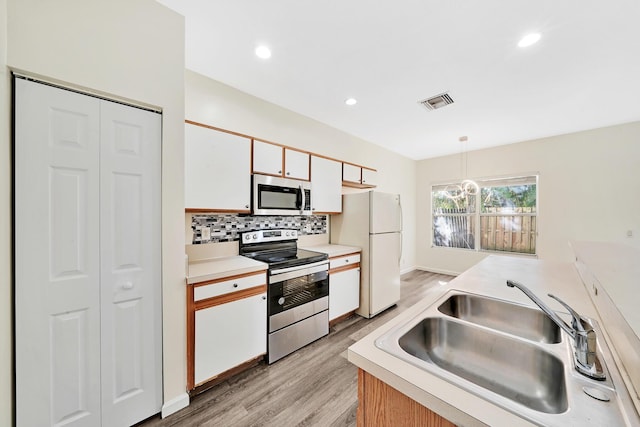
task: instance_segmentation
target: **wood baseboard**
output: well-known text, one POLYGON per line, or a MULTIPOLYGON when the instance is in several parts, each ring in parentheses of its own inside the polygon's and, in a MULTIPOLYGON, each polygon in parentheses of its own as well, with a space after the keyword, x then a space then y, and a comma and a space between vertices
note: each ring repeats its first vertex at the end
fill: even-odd
POLYGON ((354 310, 350 312, 349 312, 334 319, 329 322, 329 328, 330 328, 339 323, 355 315, 355 310, 354 310))
POLYGON ((194 397, 194 396, 203 392, 228 379, 229 378, 250 368, 257 365, 264 360, 264 355, 255 358, 241 364, 233 368, 221 373, 214 377, 202 383, 196 385, 193 389, 188 392, 190 397, 194 397))

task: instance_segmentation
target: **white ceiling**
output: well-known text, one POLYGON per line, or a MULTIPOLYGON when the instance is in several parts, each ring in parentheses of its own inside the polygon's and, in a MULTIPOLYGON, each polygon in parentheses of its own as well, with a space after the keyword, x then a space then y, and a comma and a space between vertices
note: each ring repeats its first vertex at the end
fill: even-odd
POLYGON ((186 17, 186 67, 196 72, 414 159, 421 159, 587 129, 640 120, 640 1, 636 0, 508 0, 233 0, 158 0, 186 17), (447 91, 456 103, 439 110, 427 111, 417 101, 447 91), (520 38, 529 32, 540 32, 543 38, 529 49, 516 47, 520 38), (264 43, 273 51, 269 60, 257 59, 253 50, 264 43), (359 102, 348 108, 343 101, 352 96, 359 102), (457 139, 464 134, 470 138, 464 147, 457 139))

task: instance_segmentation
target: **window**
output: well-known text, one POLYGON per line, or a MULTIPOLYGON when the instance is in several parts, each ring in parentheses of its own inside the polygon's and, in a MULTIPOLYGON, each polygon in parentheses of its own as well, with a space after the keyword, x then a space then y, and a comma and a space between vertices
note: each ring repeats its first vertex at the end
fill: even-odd
POLYGON ((433 246, 516 253, 536 254, 537 218, 537 175, 513 178, 487 179, 477 182, 479 189, 475 194, 462 193, 457 185, 432 185, 432 208, 433 246))

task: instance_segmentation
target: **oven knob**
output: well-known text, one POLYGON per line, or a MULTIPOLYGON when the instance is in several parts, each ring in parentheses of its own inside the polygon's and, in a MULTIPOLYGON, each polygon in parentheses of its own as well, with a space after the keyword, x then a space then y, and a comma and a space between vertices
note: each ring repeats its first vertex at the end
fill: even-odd
POLYGON ((297 232, 296 231, 292 231, 291 233, 292 237, 296 237, 297 232))
POLYGON ((253 239, 257 239, 257 234, 253 234, 253 239))
POLYGON ((280 297, 278 300, 278 304, 281 305, 283 305, 285 301, 285 298, 284 297, 280 297))
POLYGON ((251 235, 245 235, 244 238, 246 240, 251 240, 251 235))
POLYGON ((287 237, 290 236, 290 232, 287 231, 285 234, 287 237))

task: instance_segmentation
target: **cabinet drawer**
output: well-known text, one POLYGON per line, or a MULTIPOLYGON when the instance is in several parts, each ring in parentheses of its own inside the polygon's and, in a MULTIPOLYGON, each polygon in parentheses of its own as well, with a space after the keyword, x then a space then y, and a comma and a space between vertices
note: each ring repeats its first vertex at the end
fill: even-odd
POLYGON ((336 258, 330 259, 330 270, 335 269, 340 267, 344 267, 349 265, 356 264, 360 262, 360 255, 359 253, 353 254, 336 258))
POLYGON ((222 279, 218 282, 199 286, 194 284, 194 301, 197 301, 230 293, 266 284, 266 273, 260 273, 252 275, 228 279, 222 279))

